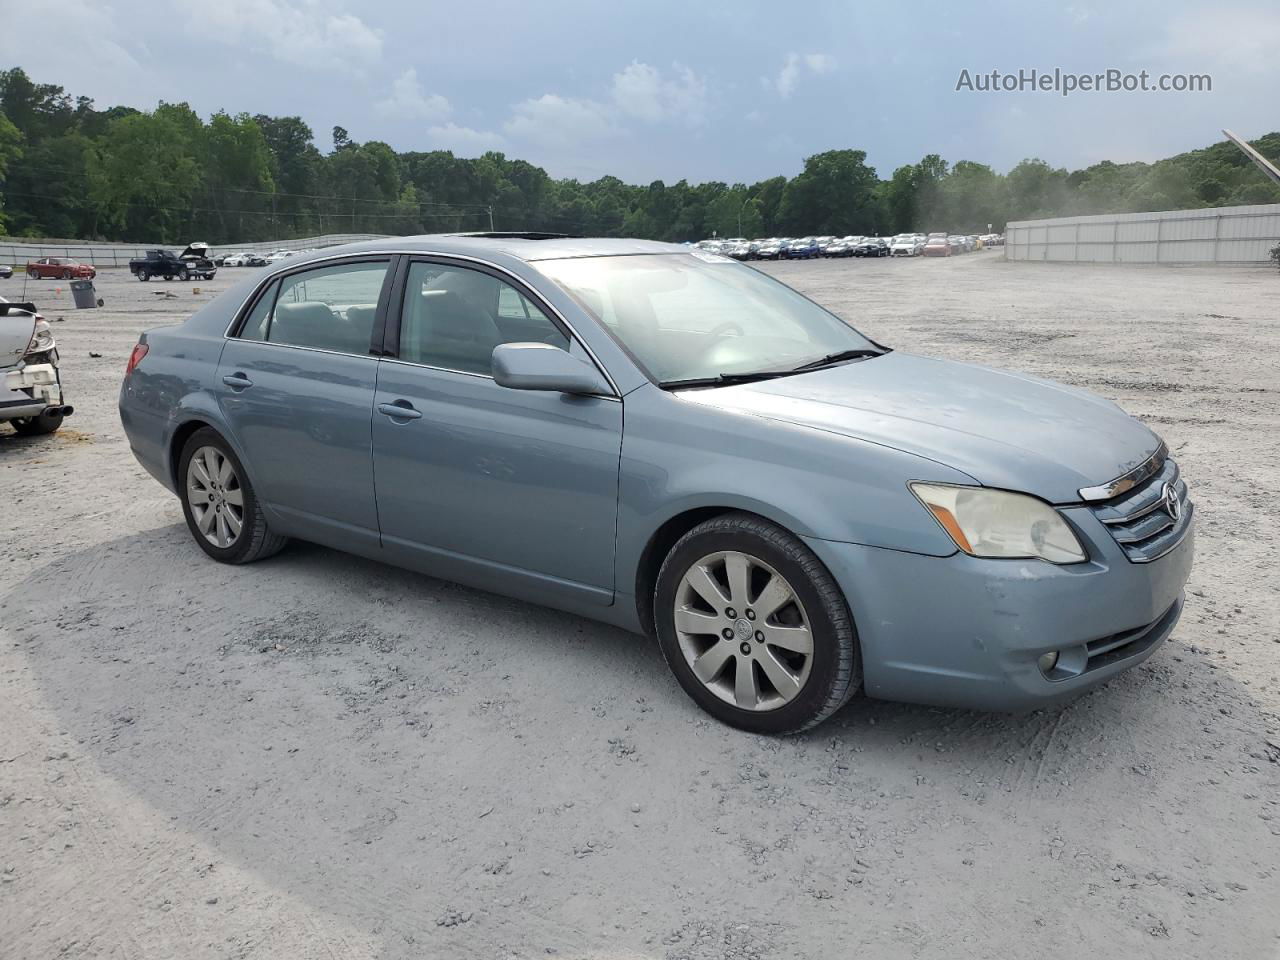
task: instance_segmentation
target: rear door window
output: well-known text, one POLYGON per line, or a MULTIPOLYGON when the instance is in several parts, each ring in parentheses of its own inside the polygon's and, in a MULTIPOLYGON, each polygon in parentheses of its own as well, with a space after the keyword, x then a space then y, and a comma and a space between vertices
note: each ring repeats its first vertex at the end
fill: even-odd
POLYGON ((376 312, 389 267, 389 260, 336 265, 292 274, 280 280, 275 294, 270 290, 258 303, 246 322, 242 337, 266 342, 353 354, 369 354, 376 312))

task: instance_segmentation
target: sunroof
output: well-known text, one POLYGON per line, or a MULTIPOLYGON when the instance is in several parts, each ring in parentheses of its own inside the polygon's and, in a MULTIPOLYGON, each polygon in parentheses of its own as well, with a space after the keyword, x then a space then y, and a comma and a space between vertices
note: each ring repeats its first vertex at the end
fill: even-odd
POLYGON ((576 235, 531 231, 513 231, 509 232, 474 232, 454 234, 454 236, 499 239, 545 240, 570 238, 576 235))

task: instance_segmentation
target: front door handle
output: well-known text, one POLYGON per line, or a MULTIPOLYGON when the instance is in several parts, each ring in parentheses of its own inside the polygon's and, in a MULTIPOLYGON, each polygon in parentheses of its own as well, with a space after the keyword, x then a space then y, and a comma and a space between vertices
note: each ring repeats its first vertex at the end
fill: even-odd
POLYGON ((236 391, 247 389, 253 385, 251 380, 240 371, 232 375, 227 375, 222 377, 222 382, 229 387, 236 391))
POLYGON ((399 400, 392 403, 380 403, 377 407, 378 412, 394 420, 401 421, 415 420, 422 418, 422 413, 413 408, 409 401, 399 400))

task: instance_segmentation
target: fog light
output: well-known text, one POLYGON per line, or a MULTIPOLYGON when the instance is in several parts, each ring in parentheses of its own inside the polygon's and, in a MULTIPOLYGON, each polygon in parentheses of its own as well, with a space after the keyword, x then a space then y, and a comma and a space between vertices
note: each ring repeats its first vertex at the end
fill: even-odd
POLYGON ((1059 651, 1051 651, 1040 656, 1038 660, 1038 664, 1041 671, 1046 676, 1052 672, 1057 665, 1059 658, 1059 651))

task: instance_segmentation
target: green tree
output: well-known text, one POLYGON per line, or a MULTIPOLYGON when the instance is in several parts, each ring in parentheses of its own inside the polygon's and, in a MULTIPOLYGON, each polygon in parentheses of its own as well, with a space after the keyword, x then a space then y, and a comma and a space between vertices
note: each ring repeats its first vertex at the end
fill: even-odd
MULTIPOLYGON (((4 113, 0 113, 0 190, 7 186, 6 179, 9 166, 22 155, 22 135, 18 129, 8 118, 4 113)), ((6 225, 4 206, 4 193, 0 192, 0 230, 5 229, 6 225)))
POLYGON ((860 150, 832 150, 806 158, 803 172, 787 185, 782 198, 780 216, 784 228, 796 234, 810 233, 840 235, 877 232, 883 225, 876 222, 878 210, 875 200, 876 175, 874 169, 865 164, 866 153, 860 150))

